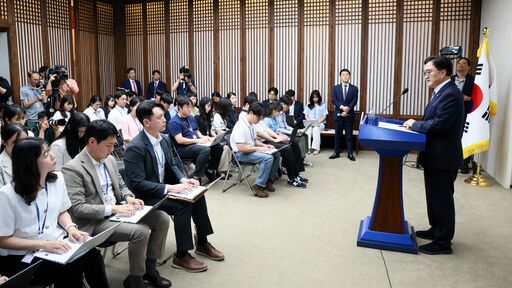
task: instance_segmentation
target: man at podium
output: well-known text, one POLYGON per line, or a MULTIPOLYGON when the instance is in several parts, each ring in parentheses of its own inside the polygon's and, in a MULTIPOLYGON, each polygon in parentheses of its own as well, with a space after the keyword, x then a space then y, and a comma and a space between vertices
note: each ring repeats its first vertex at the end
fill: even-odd
POLYGON ((415 232, 417 237, 430 240, 433 242, 417 247, 420 252, 433 255, 452 253, 451 244, 455 229, 454 182, 462 162, 462 148, 461 141, 463 130, 464 113, 463 94, 450 79, 452 64, 448 58, 433 55, 425 60, 423 74, 428 87, 434 89, 431 100, 425 109, 423 118, 420 122, 409 118, 403 125, 413 131, 426 134, 425 150, 419 154, 419 160, 424 169, 424 176, 429 223, 431 227, 427 230, 415 232))

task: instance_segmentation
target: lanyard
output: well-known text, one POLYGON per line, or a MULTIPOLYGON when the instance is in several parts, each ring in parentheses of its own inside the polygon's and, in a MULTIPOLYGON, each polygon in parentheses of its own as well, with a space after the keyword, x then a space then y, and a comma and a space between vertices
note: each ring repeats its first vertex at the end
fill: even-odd
POLYGON ((193 129, 189 120, 187 116, 186 120, 190 131, 191 133, 192 131, 194 139, 199 138, 198 135, 197 135, 195 130, 193 129))
POLYGON ((108 195, 109 184, 107 183, 109 182, 108 179, 109 179, 106 167, 106 165, 107 164, 103 163, 104 171, 105 180, 106 186, 105 184, 106 189, 105 187, 104 198, 106 199, 108 195))
POLYGON ((255 134, 250 124, 245 121, 244 122, 249 129, 249 130, 251 137, 251 138, 253 142, 256 138, 255 134))
POLYGON ((281 120, 283 125, 282 128, 285 129, 287 128, 287 125, 285 121, 285 117, 286 117, 284 113, 282 113, 281 116, 281 120))
POLYGON ((157 158, 160 170, 164 168, 165 160, 164 154, 161 142, 160 143, 160 149, 161 153, 159 156, 159 154, 155 148, 155 146, 153 146, 155 154, 157 158))
POLYGON ((43 222, 41 223, 40 215, 40 211, 39 206, 36 199, 35 203, 37 216, 38 226, 38 234, 40 239, 41 239, 45 228, 48 211, 48 202, 49 204, 48 192, 47 183, 45 183, 45 189, 47 198, 46 201, 46 207, 44 211, 43 211, 45 215, 44 216, 43 222))

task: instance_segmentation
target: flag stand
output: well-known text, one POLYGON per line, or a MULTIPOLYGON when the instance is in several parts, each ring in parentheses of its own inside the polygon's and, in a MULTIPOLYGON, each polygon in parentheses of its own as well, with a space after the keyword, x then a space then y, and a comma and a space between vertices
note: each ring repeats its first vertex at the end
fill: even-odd
POLYGON ((480 165, 478 162, 476 173, 464 180, 465 183, 473 186, 484 187, 488 187, 492 185, 492 183, 491 182, 487 180, 487 178, 482 175, 481 176, 480 165))

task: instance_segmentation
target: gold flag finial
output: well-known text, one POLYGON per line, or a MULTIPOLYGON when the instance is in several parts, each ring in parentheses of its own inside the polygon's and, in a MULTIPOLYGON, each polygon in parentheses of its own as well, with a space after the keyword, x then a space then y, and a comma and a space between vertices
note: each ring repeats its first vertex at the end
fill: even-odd
POLYGON ((488 34, 489 34, 490 30, 488 27, 484 27, 482 30, 482 33, 483 37, 487 38, 488 34))

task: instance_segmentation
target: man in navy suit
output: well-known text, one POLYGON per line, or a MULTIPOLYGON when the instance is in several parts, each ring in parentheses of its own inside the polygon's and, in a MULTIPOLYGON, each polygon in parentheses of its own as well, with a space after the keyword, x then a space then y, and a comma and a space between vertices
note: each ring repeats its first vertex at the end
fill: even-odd
POLYGON ((418 247, 419 251, 431 255, 452 253, 451 242, 454 236, 455 228, 454 185, 458 170, 462 162, 462 147, 461 140, 463 131, 464 111, 464 98, 462 93, 454 82, 450 81, 452 62, 447 58, 439 56, 426 58, 423 72, 427 85, 434 90, 433 95, 425 110, 422 121, 416 121, 412 119, 405 121, 404 126, 413 131, 426 134, 425 150, 419 153, 420 164, 424 167, 424 177, 429 223, 431 227, 427 230, 415 232, 417 237, 433 241, 429 243, 418 247))
POLYGON ((127 73, 128 79, 122 82, 120 87, 121 87, 127 90, 133 91, 136 96, 144 97, 143 96, 143 89, 141 85, 140 81, 135 79, 136 75, 136 71, 134 67, 130 67, 127 69, 127 73))
MULTIPOLYGON (((468 73, 471 66, 471 63, 469 59, 465 57, 460 57, 457 61, 456 67, 457 73, 450 78, 457 86, 462 92, 464 96, 465 120, 472 107, 472 93, 474 81, 474 77, 468 73)), ((469 156, 468 158, 464 159, 463 167, 461 169, 461 173, 467 174, 470 172, 469 165, 473 157, 469 156)), ((473 170, 475 167, 473 164, 473 170)))
MULTIPOLYGON (((137 108, 137 117, 143 126, 143 131, 132 140, 127 147, 124 156, 126 183, 130 190, 140 199, 149 205, 154 205, 169 192, 190 192, 200 183, 196 180, 187 178, 182 164, 167 135, 161 134, 166 128, 166 121, 164 115, 164 108, 162 104, 152 100, 147 100, 140 103, 137 108)), ((204 194, 193 203, 184 202, 170 198, 162 203, 158 208, 174 216, 174 226, 176 241, 176 253, 174 254, 172 267, 190 272, 198 272, 205 271, 208 266, 191 256, 188 251, 194 248, 191 224, 191 218, 197 229, 196 253, 216 261, 224 260, 224 255, 207 241, 207 236, 213 234, 213 229, 208 215, 206 202, 204 194)))
POLYGON ((158 70, 153 70, 152 73, 152 82, 149 83, 147 87, 147 93, 146 95, 147 99, 155 99, 156 97, 156 91, 159 90, 165 91, 167 90, 166 83, 162 82, 161 79, 161 72, 158 70))
POLYGON ((342 69, 339 74, 342 82, 341 84, 335 86, 333 90, 333 103, 335 106, 334 113, 335 135, 335 151, 328 159, 335 159, 340 157, 341 150, 341 140, 344 129, 345 132, 345 138, 347 153, 347 158, 352 161, 356 161, 353 155, 352 140, 354 116, 354 107, 356 106, 358 99, 358 88, 350 83, 351 73, 348 69, 342 69))
POLYGON ((292 115, 294 116, 294 120, 295 126, 296 126, 300 129, 301 129, 305 128, 303 122, 305 116, 304 115, 304 108, 302 103, 298 101, 296 101, 295 92, 294 90, 290 89, 285 92, 285 95, 287 95, 291 98, 292 102, 292 103, 289 108, 289 109, 286 113, 286 115, 292 115))

